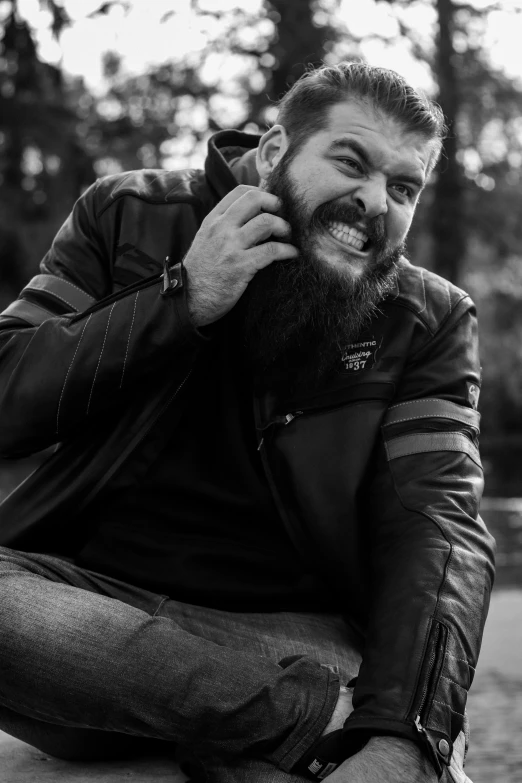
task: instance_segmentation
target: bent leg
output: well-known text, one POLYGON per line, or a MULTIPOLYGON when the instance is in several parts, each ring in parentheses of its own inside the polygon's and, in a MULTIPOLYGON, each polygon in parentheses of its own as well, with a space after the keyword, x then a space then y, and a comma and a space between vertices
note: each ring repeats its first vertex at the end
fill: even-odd
POLYGON ((155 739, 139 738, 114 732, 63 726, 34 719, 21 714, 0 705, 0 729, 6 733, 46 754, 63 760, 74 761, 106 761, 130 758, 152 754, 175 754, 175 744, 155 739))
POLYGON ((228 761, 217 759, 207 762, 201 775, 190 777, 195 783, 310 783, 306 778, 286 772, 278 768, 273 764, 265 760, 242 757, 228 761))
MULTIPOLYGON (((338 676, 306 657, 283 668, 272 660, 247 651, 233 650, 187 632, 173 621, 96 591, 110 592, 117 580, 105 580, 54 558, 1 550, 0 571, 0 665, 3 675, 0 682, 0 704, 14 712, 48 723, 86 729, 96 729, 172 741, 213 755, 236 755, 261 748, 268 756, 287 759, 289 764, 304 745, 310 746, 321 733, 334 709, 338 693, 338 676)), ((142 602, 141 596, 130 598, 134 604, 142 602)))

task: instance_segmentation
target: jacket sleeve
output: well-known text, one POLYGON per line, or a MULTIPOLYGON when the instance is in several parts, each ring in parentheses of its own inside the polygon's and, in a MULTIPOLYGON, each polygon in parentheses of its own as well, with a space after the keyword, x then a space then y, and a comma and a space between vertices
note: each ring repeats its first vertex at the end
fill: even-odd
POLYGON ((383 427, 371 493, 369 528, 373 592, 371 614, 360 673, 354 692, 354 711, 345 725, 345 733, 353 741, 375 733, 406 737, 422 744, 440 776, 451 757, 452 745, 462 727, 467 695, 477 662, 493 577, 493 540, 477 513, 484 482, 477 445, 479 415, 473 407, 480 381, 475 313, 469 297, 410 361, 395 403, 388 412, 383 427))
POLYGON ((66 438, 89 418, 118 407, 136 385, 157 381, 164 374, 176 372, 183 363, 171 361, 183 350, 189 357, 202 337, 191 325, 186 306, 185 289, 179 268, 179 286, 162 293, 163 278, 157 275, 111 296, 111 248, 114 243, 114 217, 106 209, 101 217, 97 203, 98 183, 79 199, 42 263, 40 272, 0 316, 0 457, 22 456, 45 448, 66 438))

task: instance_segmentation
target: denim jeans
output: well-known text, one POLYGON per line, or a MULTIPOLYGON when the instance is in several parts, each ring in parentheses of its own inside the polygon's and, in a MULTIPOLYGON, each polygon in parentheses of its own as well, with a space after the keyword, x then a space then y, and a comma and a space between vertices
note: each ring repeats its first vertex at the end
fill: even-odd
POLYGON ((66 758, 109 757, 135 750, 179 745, 202 762, 208 778, 234 780, 290 781, 298 777, 287 773, 322 733, 336 704, 340 686, 357 674, 361 657, 354 637, 340 615, 308 613, 233 613, 182 603, 78 567, 60 558, 0 549, 0 728, 48 753, 66 758))

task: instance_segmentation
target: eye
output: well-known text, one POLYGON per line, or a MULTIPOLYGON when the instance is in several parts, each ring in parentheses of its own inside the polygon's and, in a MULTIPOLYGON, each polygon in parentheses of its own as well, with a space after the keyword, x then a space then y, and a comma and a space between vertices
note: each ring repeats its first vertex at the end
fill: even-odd
POLYGON ((401 196, 407 198, 411 198, 413 194, 412 189, 408 186, 399 183, 392 186, 395 191, 401 196))
POLYGON ((360 163, 354 159, 348 158, 342 157, 344 158, 338 158, 337 160, 342 163, 359 172, 362 172, 362 167, 360 163))

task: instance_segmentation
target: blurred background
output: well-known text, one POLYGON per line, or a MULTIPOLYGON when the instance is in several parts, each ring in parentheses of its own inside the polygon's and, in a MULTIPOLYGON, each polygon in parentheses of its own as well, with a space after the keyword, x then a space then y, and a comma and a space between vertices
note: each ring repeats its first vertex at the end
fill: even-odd
POLYGON ((522 275, 522 0, 244 0, 239 4, 223 0, 0 0, 0 308, 9 303, 32 275, 79 194, 99 176, 142 167, 201 167, 209 135, 228 126, 261 133, 275 120, 275 102, 309 65, 355 58, 394 69, 441 104, 451 127, 442 162, 424 193, 409 244, 411 261, 439 272, 469 292, 478 305, 484 380, 480 408, 483 418, 482 448, 487 482, 483 514, 498 540, 498 595, 484 649, 496 666, 484 669, 470 707, 480 741, 475 743, 469 773, 476 783, 522 781, 522 755, 516 739, 522 730, 522 275))

